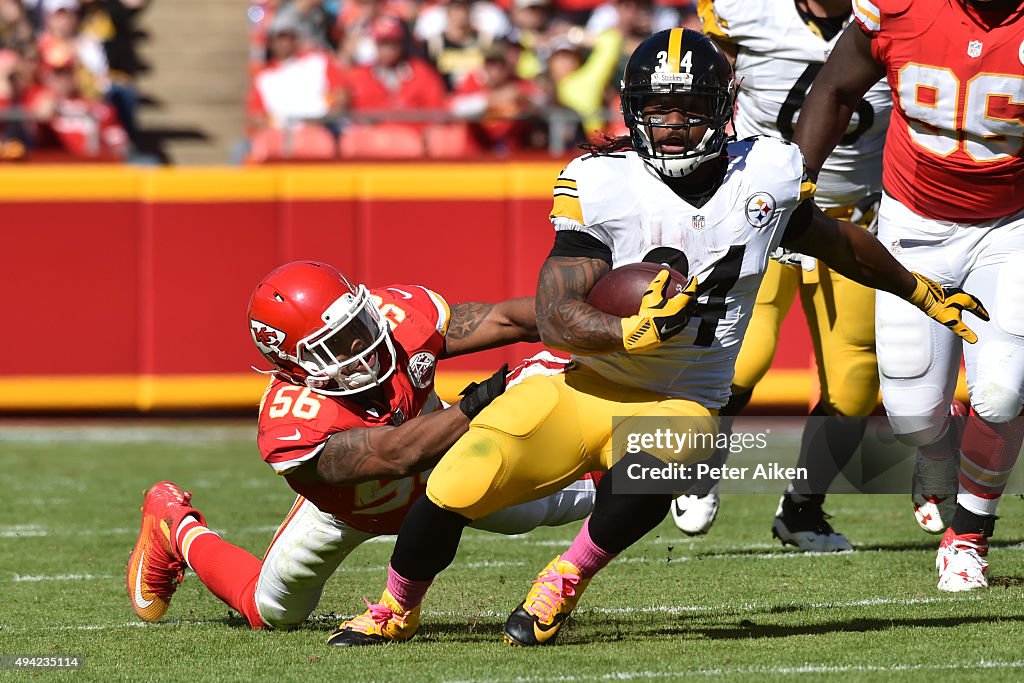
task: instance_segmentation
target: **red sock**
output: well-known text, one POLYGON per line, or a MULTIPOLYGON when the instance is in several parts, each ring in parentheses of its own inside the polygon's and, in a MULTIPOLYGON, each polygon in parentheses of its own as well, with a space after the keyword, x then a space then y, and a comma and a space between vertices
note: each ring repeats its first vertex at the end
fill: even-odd
POLYGON ((1020 450, 1024 436, 1024 420, 1018 418, 1008 423, 988 423, 972 411, 965 427, 961 445, 960 493, 957 498, 958 504, 978 515, 995 515, 997 506, 1020 450))
POLYGON ((560 558, 564 561, 570 562, 580 570, 581 578, 588 579, 594 576, 597 572, 608 564, 618 554, 608 552, 596 545, 590 535, 589 528, 589 516, 570 547, 560 558))
POLYGON ((433 580, 421 581, 412 581, 401 576, 389 565, 388 571, 387 590, 405 610, 410 610, 421 604, 424 597, 433 580))
POLYGON ((204 585, 215 595, 246 618, 253 629, 266 628, 256 608, 255 589, 262 565, 260 560, 245 550, 222 540, 218 535, 192 518, 181 523, 176 535, 178 547, 188 566, 194 570, 204 585))

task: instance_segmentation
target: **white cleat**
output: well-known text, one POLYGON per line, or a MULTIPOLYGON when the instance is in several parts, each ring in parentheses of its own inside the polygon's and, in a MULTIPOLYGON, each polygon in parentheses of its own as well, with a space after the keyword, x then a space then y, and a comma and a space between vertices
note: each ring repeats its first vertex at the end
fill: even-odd
POLYGON ((937 460, 926 458, 918 451, 912 483, 912 498, 916 521, 923 530, 931 534, 941 534, 948 527, 955 509, 956 497, 959 487, 959 443, 964 424, 969 414, 969 409, 962 401, 953 400, 950 406, 950 434, 951 452, 949 457, 937 460))
POLYGON ((772 535, 786 545, 792 545, 803 552, 837 552, 852 551, 853 547, 844 535, 835 531, 828 521, 829 517, 822 508, 825 496, 816 496, 802 503, 795 503, 788 494, 782 496, 772 526, 772 535))
POLYGON ((946 497, 926 496, 916 494, 912 496, 915 518, 922 531, 935 535, 942 534, 948 526, 955 509, 955 496, 946 497))
POLYGON ((915 466, 912 497, 915 518, 919 526, 929 534, 942 534, 950 523, 955 507, 959 473, 959 450, 956 456, 942 460, 932 460, 918 454, 915 466))
POLYGON ((985 536, 978 534, 969 534, 957 535, 949 528, 943 538, 936 557, 936 567, 938 574, 937 589, 948 592, 960 592, 988 588, 988 563, 987 559, 988 541, 985 536))
POLYGON ((671 509, 672 519, 678 529, 691 536, 703 535, 707 533, 713 524, 719 510, 720 502, 718 491, 718 484, 716 483, 709 493, 703 496, 691 495, 680 496, 674 500, 671 509))

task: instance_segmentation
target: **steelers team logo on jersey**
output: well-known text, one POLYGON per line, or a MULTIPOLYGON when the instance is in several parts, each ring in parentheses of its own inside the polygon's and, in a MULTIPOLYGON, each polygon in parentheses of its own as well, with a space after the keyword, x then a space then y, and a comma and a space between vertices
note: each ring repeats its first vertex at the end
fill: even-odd
POLYGON ((746 202, 746 208, 745 212, 746 218, 749 224, 758 229, 766 227, 770 223, 775 212, 776 204, 774 198, 766 192, 757 192, 749 197, 746 202))
POLYGON ((407 372, 413 386, 419 389, 424 389, 432 384, 436 365, 436 357, 431 353, 427 351, 421 351, 410 357, 407 372))

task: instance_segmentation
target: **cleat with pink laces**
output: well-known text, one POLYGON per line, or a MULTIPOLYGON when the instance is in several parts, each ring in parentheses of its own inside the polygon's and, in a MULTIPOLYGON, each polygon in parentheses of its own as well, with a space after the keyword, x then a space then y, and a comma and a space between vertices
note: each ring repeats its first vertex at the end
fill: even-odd
POLYGON ((193 515, 205 526, 205 518, 190 505, 191 495, 170 482, 164 481, 156 484, 146 492, 142 508, 142 519, 140 532, 129 559, 127 570, 126 587, 134 611, 144 622, 158 622, 166 613, 173 595, 183 579, 185 564, 174 542, 176 530, 185 516, 193 515))
POLYGON ((986 537, 980 534, 966 534, 956 535, 951 528, 946 530, 939 547, 936 559, 936 567, 938 574, 937 589, 948 592, 960 592, 984 588, 988 588, 988 564, 987 557, 989 545, 986 537))
POLYGON ((950 457, 938 460, 932 460, 918 452, 912 483, 912 499, 916 521, 923 530, 931 534, 942 534, 950 523, 955 507, 959 483, 959 435, 963 429, 963 424, 970 410, 962 402, 954 400, 950 408, 951 423, 950 430, 955 430, 955 436, 950 438, 954 449, 950 457))
POLYGON ((561 560, 561 556, 556 556, 539 574, 525 600, 507 619, 504 629, 506 643, 517 646, 533 646, 553 643, 561 627, 574 608, 591 579, 581 579, 579 569, 569 562, 561 560))
POLYGON ((411 639, 416 633, 420 624, 420 606, 405 611, 386 588, 379 603, 371 603, 366 598, 367 611, 360 615, 341 624, 329 637, 327 641, 331 646, 346 647, 383 644, 402 642, 411 639))

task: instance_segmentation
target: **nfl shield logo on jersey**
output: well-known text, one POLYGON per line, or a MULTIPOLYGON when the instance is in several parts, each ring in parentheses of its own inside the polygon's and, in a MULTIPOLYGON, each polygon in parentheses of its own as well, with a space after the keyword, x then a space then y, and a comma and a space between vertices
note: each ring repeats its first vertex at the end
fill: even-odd
POLYGON ((697 232, 702 232, 706 227, 706 220, 705 216, 701 215, 693 215, 691 225, 692 229, 697 232))
POLYGON ((754 228, 764 228, 770 223, 775 211, 775 200, 771 195, 765 192, 757 192, 748 198, 746 204, 746 219, 754 228))
POLYGON ((981 42, 977 40, 973 40, 968 43, 967 52, 968 56, 972 58, 976 58, 981 55, 983 46, 981 42))

